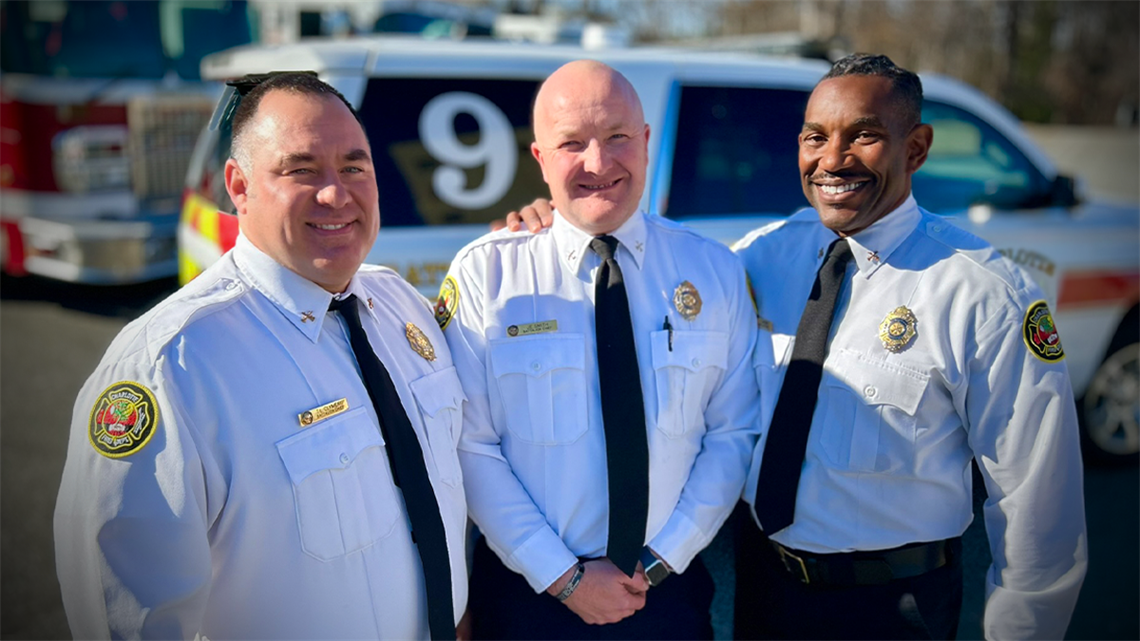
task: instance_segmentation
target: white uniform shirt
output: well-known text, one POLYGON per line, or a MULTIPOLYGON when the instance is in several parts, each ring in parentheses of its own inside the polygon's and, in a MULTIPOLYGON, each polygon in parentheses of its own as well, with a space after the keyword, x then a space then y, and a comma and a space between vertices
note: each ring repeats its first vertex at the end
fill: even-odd
MULTIPOLYGON (((1028 309, 1045 297, 1029 277, 983 241, 918 208, 912 196, 901 207, 849 239, 854 256, 839 298, 797 497, 794 523, 770 537, 791 548, 823 553, 881 549, 960 536, 972 520, 971 458, 977 458, 989 494, 984 513, 994 563, 987 572, 986 638, 1060 638, 1064 634, 1087 567, 1081 466, 1073 392, 1064 362, 1047 362, 1032 354, 1022 331, 1028 309), (916 333, 897 354, 885 349, 879 324, 901 306, 914 313, 916 333)), ((762 413, 763 434, 755 452, 745 496, 750 502, 755 496, 764 439, 794 343, 794 336, 816 273, 834 235, 811 208, 750 234, 736 246, 749 273, 762 323, 771 322, 774 359, 758 369, 765 406, 762 413)))
MULTIPOLYGON (((376 414, 356 367, 343 319, 326 314, 331 294, 284 268, 240 236, 235 249, 186 287, 123 330, 83 388, 76 403, 68 455, 55 514, 56 563, 69 623, 76 638, 193 638, 199 634, 212 639, 427 639, 428 629, 422 571, 399 490, 394 486, 376 414), (89 438, 89 422, 106 389, 126 380, 152 393, 158 407, 136 404, 136 424, 153 428, 149 442, 130 455, 112 459, 97 452, 89 438), (301 427, 301 413, 346 398, 347 410, 301 427)), ((466 508, 456 450, 464 395, 428 303, 389 269, 364 268, 347 288, 361 300, 361 321, 379 358, 389 370, 419 439, 447 535, 456 619, 465 611, 467 582, 464 548, 466 508), (404 333, 406 322, 416 325, 434 346, 436 359, 430 362, 414 351, 404 333)))
MULTIPOLYGON (((500 232, 479 239, 458 253, 449 275, 458 282, 458 308, 445 333, 470 401, 459 446, 471 515, 506 566, 524 575, 536 592, 545 589, 581 557, 605 557, 608 528, 607 464, 597 371, 593 295, 600 258, 589 249, 591 237, 556 214, 552 227, 537 234, 500 232), (557 330, 526 335, 530 324, 556 320, 557 330), (518 336, 507 334, 511 325, 520 329, 518 336)), ((710 542, 740 496, 755 439, 758 398, 751 356, 756 334, 754 313, 739 260, 725 248, 669 221, 637 213, 612 235, 621 242, 615 256, 622 269, 632 317, 648 432, 650 492, 646 542, 677 571, 684 571, 694 556, 710 542), (684 320, 672 300, 682 282, 689 281, 704 301, 700 313, 691 321, 684 320), (664 323, 667 315, 672 326, 672 350, 664 323)))

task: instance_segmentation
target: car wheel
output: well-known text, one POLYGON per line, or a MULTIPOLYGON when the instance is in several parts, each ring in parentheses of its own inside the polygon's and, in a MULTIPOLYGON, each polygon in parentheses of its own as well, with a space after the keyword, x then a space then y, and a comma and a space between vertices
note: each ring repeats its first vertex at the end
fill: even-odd
POLYGON ((1134 328, 1128 338, 1118 336, 1113 342, 1105 359, 1094 373, 1081 404, 1083 424, 1082 438, 1086 460, 1105 463, 1135 463, 1140 460, 1140 345, 1134 328))

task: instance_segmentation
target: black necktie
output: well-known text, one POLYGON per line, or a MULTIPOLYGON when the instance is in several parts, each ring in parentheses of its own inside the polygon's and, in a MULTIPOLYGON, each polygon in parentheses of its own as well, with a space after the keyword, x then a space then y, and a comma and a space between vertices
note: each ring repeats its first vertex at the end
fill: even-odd
POLYGON ((623 573, 633 576, 645 539, 648 511, 649 478, 648 448, 642 390, 629 308, 622 272, 614 257, 618 242, 614 237, 604 235, 591 240, 590 247, 602 260, 595 284, 595 313, 596 343, 603 423, 606 444, 609 505, 607 556, 623 573))
POLYGON ((805 452, 822 376, 822 370, 837 299, 852 252, 846 239, 840 238, 829 247, 828 254, 818 272, 797 329, 791 360, 782 385, 765 444, 755 500, 757 515, 764 531, 770 535, 793 523, 796 498, 805 452))
POLYGON ((429 479, 420 443, 408 418, 390 375, 375 353, 361 324, 355 294, 340 300, 332 300, 330 311, 339 311, 347 323, 351 346, 360 369, 364 383, 379 418, 395 483, 401 489, 424 572, 430 634, 432 639, 455 640, 455 632, 450 565, 445 531, 434 492, 429 479))

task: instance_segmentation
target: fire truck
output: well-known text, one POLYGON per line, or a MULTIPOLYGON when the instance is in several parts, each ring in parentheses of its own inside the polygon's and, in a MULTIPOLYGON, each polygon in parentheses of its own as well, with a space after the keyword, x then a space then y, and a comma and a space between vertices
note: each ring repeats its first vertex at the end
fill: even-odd
MULTIPOLYGON (((391 266, 432 299, 456 251, 488 230, 487 223, 549 191, 530 155, 530 104, 540 81, 565 62, 584 57, 600 59, 622 72, 637 87, 651 131, 647 182, 641 205, 648 212, 676 219, 726 245, 805 206, 797 169, 797 139, 808 94, 829 67, 818 61, 658 48, 599 49, 490 42, 444 42, 391 36, 238 48, 203 59, 203 76, 221 80, 290 69, 315 71, 357 107, 371 142, 379 186, 381 230, 367 261, 391 266)), ((970 86, 946 77, 924 74, 924 118, 937 132, 928 160, 912 182, 916 199, 926 208, 985 239, 1022 267, 1044 288, 1062 337, 1090 456, 1135 462, 1140 446, 1140 211, 1135 204, 1115 205, 1084 200, 1010 113, 970 86)), ((239 230, 221 177, 230 145, 229 119, 242 92, 231 86, 200 138, 189 169, 179 235, 181 280, 193 278, 232 246, 239 230)))
POLYGON ((199 67, 202 55, 251 41, 246 2, 206 0, 143 2, 109 1, 3 0, 0 6, 0 265, 7 275, 33 274, 66 281, 95 284, 126 284, 170 276, 177 272, 176 231, 181 192, 190 152, 219 95, 218 85, 201 81, 199 67))

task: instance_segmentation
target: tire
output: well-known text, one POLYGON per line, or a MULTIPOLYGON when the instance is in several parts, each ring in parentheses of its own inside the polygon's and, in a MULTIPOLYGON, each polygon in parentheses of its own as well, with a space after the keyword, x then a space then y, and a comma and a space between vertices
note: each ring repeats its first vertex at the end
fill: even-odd
POLYGON ((1140 462, 1140 329, 1135 322, 1134 313, 1129 313, 1108 348, 1105 358, 1095 372, 1078 406, 1081 415, 1082 449, 1086 462, 1103 464, 1134 465, 1140 462))

